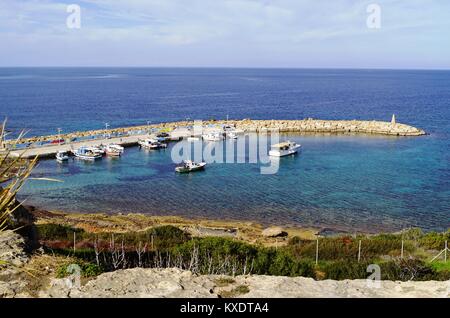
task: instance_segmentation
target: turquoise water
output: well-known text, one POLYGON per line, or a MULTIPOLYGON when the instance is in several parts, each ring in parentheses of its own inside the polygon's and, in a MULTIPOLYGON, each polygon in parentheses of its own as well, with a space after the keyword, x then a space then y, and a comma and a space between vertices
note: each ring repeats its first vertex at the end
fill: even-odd
POLYGON ((432 71, 310 70, 208 69, 13 69, 0 69, 0 115, 9 117, 13 133, 22 128, 31 128, 31 135, 55 133, 58 126, 65 131, 102 128, 107 121, 112 127, 145 124, 148 119, 154 122, 179 120, 188 117, 192 119, 225 118, 227 114, 232 118, 279 119, 296 119, 301 118, 389 120, 394 112, 400 121, 425 129, 431 135, 408 138, 363 136, 333 136, 291 135, 287 137, 304 145, 302 153, 295 157, 282 159, 279 173, 272 175, 261 175, 258 164, 210 164, 204 172, 187 175, 176 175, 169 151, 146 152, 130 147, 123 157, 91 163, 76 161, 61 165, 52 160, 41 161, 34 175, 64 180, 60 183, 31 180, 20 194, 28 203, 42 208, 81 212, 140 212, 150 214, 249 220, 270 223, 327 227, 351 231, 395 230, 408 226, 419 226, 427 230, 444 230, 450 226, 450 72, 432 71))
POLYGON ((181 175, 175 173, 171 157, 171 149, 156 151, 145 151, 135 147, 126 149, 125 155, 120 158, 105 158, 92 164, 75 160, 63 165, 51 160, 41 162, 35 175, 61 179, 63 183, 31 181, 23 193, 32 196, 30 201, 55 210, 87 212, 139 212, 157 215, 181 215, 189 217, 201 217, 252 220, 269 223, 317 226, 343 230, 393 230, 407 226, 420 226, 426 229, 444 229, 448 224, 449 199, 448 180, 440 176, 439 171, 446 168, 445 163, 420 157, 424 147, 429 147, 432 137, 426 137, 419 141, 414 138, 393 138, 362 136, 312 136, 290 135, 285 137, 303 144, 303 150, 298 156, 281 159, 278 173, 273 175, 260 175, 260 164, 239 163, 209 164, 204 172, 181 175), (445 187, 447 191, 435 192, 439 187, 445 187))

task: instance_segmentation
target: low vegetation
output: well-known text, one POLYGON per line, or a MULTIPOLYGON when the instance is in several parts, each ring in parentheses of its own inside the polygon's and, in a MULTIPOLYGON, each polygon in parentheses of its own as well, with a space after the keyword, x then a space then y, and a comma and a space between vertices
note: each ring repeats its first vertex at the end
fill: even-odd
MULTIPOLYGON (((48 252, 57 255, 69 256, 76 259, 84 277, 95 276, 102 272, 126 268, 141 267, 153 268, 176 267, 200 274, 235 275, 255 274, 266 275, 311 277, 317 279, 363 279, 368 277, 367 266, 374 263, 380 266, 382 279, 397 280, 450 280, 450 271, 448 265, 442 261, 429 262, 432 256, 442 249, 449 233, 423 233, 415 228, 399 234, 382 234, 368 237, 364 236, 356 237, 347 236, 323 238, 319 239, 319 263, 315 264, 316 241, 299 239, 295 237, 289 240, 288 244, 277 248, 251 244, 229 238, 211 237, 195 238, 174 226, 159 226, 146 231, 121 233, 90 233, 69 226, 54 224, 41 224, 37 226, 39 238, 48 252), (362 248, 358 259, 360 240, 362 248), (403 257, 400 256, 403 240, 403 257), (77 240, 74 245, 74 233, 77 240)), ((58 272, 58 276, 63 276, 65 272, 64 266, 58 272)))

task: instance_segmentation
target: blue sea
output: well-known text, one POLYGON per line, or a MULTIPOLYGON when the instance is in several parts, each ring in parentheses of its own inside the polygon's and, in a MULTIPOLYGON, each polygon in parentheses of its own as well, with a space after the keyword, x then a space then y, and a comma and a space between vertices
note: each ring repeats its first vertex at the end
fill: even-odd
POLYGON ((186 175, 175 175, 170 150, 148 152, 129 147, 122 158, 114 159, 106 158, 94 163, 75 161, 62 165, 52 160, 42 160, 33 176, 60 179, 59 183, 31 179, 21 193, 21 198, 27 198, 26 203, 47 209, 71 212, 144 213, 155 215, 177 215, 196 218, 247 220, 270 224, 311 226, 346 231, 393 231, 416 225, 426 230, 446 230, 450 225, 450 71, 297 69, 81 68, 0 68, 0 117, 8 116, 8 127, 13 134, 24 128, 30 130, 29 135, 55 134, 59 127, 65 132, 103 128, 106 122, 115 127, 188 119, 243 119, 301 119, 305 118, 381 120, 389 121, 394 113, 398 122, 406 123, 426 130, 430 135, 419 137, 395 137, 335 135, 290 135, 285 137, 303 144, 301 155, 281 159, 279 173, 271 175, 261 175, 259 164, 210 164, 204 172, 186 175))

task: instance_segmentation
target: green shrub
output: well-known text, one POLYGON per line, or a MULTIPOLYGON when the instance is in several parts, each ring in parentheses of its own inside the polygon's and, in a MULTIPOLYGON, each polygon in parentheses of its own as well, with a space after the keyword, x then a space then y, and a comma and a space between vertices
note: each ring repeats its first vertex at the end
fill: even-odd
POLYGON ((419 239, 419 245, 424 248, 429 249, 440 250, 444 249, 445 243, 445 241, 450 241, 450 230, 446 231, 448 232, 442 233, 430 232, 426 234, 419 239))
MULTIPOLYGON (((79 261, 75 263, 75 264, 79 266, 81 271, 81 276, 84 277, 95 277, 103 273, 104 272, 102 268, 95 264, 79 261)), ((69 267, 74 264, 66 264, 57 268, 56 273, 56 277, 61 278, 63 278, 73 274, 73 272, 68 271, 69 267)))
POLYGON ((286 252, 281 250, 274 253, 271 262, 269 269, 267 274, 271 275, 282 276, 296 276, 311 277, 315 277, 314 264, 310 261, 303 261, 295 258, 286 252))
MULTIPOLYGON (((319 260, 324 261, 356 261, 358 257, 359 245, 359 240, 361 240, 361 260, 366 261, 373 261, 384 255, 396 254, 400 254, 402 241, 401 236, 392 234, 382 234, 368 238, 363 236, 355 238, 347 236, 341 237, 333 237, 321 238, 319 241, 319 260)), ((286 248, 297 258, 314 260, 316 253, 316 246, 317 242, 314 240, 303 240, 296 238, 292 238, 286 248)), ((412 252, 415 248, 411 242, 404 242, 404 251, 412 252)))
POLYGON ((168 225, 156 227, 146 232, 147 236, 153 236, 154 248, 161 250, 165 250, 185 242, 189 240, 190 238, 189 234, 182 230, 174 226, 168 225))
POLYGON ((253 274, 269 275, 302 276, 315 277, 314 266, 310 261, 297 259, 286 250, 255 246, 245 243, 226 238, 209 237, 205 238, 197 238, 178 246, 172 250, 174 257, 181 257, 187 265, 194 254, 198 255, 198 272, 205 274, 209 272, 211 268, 220 268, 222 272, 230 274, 232 271, 236 274, 241 274, 245 271, 247 273, 251 270, 253 274))
POLYGON ((85 230, 74 228, 69 226, 57 224, 48 223, 46 224, 39 224, 36 226, 39 240, 73 240, 73 233, 75 232, 77 236, 83 234, 85 230))
POLYGON ((406 260, 396 260, 380 264, 381 272, 381 276, 383 280, 399 280, 403 281, 412 280, 418 281, 433 280, 438 280, 440 276, 432 267, 421 260, 413 259, 406 260))
POLYGON ((320 265, 320 270, 325 273, 325 279, 343 280, 344 279, 364 279, 368 277, 367 269, 368 263, 360 263, 348 261, 340 261, 326 262, 320 265))

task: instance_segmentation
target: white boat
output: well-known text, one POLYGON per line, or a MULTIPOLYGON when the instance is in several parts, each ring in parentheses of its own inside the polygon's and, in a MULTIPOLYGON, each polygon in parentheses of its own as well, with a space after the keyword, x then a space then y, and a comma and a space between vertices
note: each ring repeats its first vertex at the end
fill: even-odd
POLYGON ((221 133, 215 132, 217 133, 209 133, 202 136, 203 139, 207 141, 219 141, 223 140, 223 135, 221 133))
POLYGON ((159 142, 157 139, 146 139, 142 140, 139 140, 138 143, 141 147, 148 149, 156 149, 167 148, 167 145, 168 144, 159 142))
POLYGON ((197 171, 202 170, 205 168, 206 164, 205 162, 196 163, 190 160, 186 160, 184 161, 183 161, 182 165, 176 167, 175 170, 176 172, 181 173, 185 173, 197 171))
POLYGON ((229 132, 226 134, 226 138, 230 139, 234 139, 233 140, 238 138, 237 134, 234 132, 229 132))
POLYGON ((103 145, 99 145, 101 146, 92 146, 86 147, 86 148, 94 153, 101 155, 104 155, 105 154, 105 150, 103 145))
POLYGON ((56 160, 59 162, 64 162, 69 160, 69 153, 67 151, 63 151, 61 150, 56 153, 56 160))
POLYGON ((84 160, 94 161, 95 160, 100 159, 102 158, 102 154, 98 153, 93 147, 81 147, 74 151, 74 155, 78 158, 84 160))
POLYGON ((279 143, 271 146, 271 150, 269 152, 269 156, 276 157, 281 157, 296 154, 301 147, 301 145, 297 144, 294 142, 288 141, 284 141, 286 142, 279 143))
POLYGON ((124 147, 121 146, 116 144, 108 144, 104 149, 105 153, 109 156, 120 156, 122 155, 124 151, 124 147))
POLYGON ((191 136, 187 138, 188 143, 189 142, 193 142, 201 140, 200 139, 199 137, 191 136))

